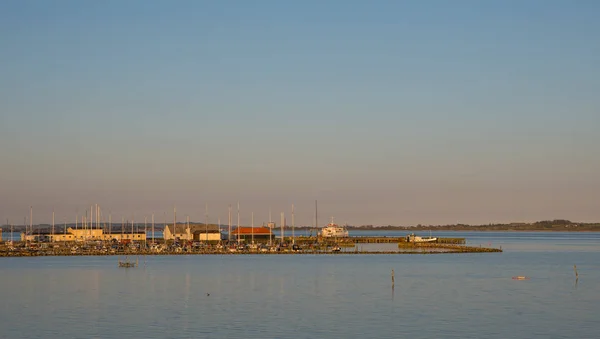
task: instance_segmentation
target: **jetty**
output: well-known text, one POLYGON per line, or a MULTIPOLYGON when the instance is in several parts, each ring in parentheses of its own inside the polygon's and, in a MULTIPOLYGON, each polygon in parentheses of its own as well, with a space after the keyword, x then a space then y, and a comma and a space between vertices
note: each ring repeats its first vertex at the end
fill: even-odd
MULTIPOLYGON (((407 241, 407 237, 368 237, 364 236, 339 238, 301 237, 279 239, 271 243, 258 243, 252 244, 244 242, 211 241, 203 242, 177 242, 154 239, 151 243, 130 241, 120 243, 95 241, 79 243, 71 242, 12 242, 0 243, 0 257, 66 256, 103 256, 107 255, 120 256, 161 255, 226 255, 255 254, 268 255, 291 254, 331 254, 336 255, 355 254, 433 254, 456 253, 481 253, 502 252, 502 248, 496 248, 477 246, 466 246, 465 238, 438 238, 435 242, 417 243, 407 241), (398 244, 394 251, 384 244, 398 244), (367 249, 363 249, 362 244, 368 244, 367 249)), ((119 262, 119 267, 136 267, 136 263, 125 260, 119 262)))
MULTIPOLYGON (((314 237, 297 237, 293 240, 297 243, 313 243, 316 241, 320 241, 357 244, 363 244, 367 243, 372 244, 395 243, 408 243, 407 237, 397 237, 375 236, 356 236, 341 238, 318 238, 314 237)), ((462 245, 466 243, 466 238, 435 238, 437 239, 431 243, 440 244, 453 244, 462 245)), ((285 241, 291 241, 291 238, 286 237, 285 241)))

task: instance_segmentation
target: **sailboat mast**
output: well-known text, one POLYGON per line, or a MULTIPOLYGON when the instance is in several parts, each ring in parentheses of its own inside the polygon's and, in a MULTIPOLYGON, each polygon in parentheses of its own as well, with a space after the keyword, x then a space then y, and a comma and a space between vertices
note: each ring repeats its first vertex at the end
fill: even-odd
POLYGON ((55 231, 55 213, 53 210, 52 215, 52 242, 56 241, 55 240, 55 235, 54 237, 55 231))
POLYGON ((284 240, 284 227, 285 221, 284 212, 281 212, 281 239, 280 244, 283 244, 284 240))
POLYGON ((173 241, 175 241, 176 227, 176 207, 174 207, 174 214, 173 231, 173 241))
POLYGON ((294 210, 294 204, 292 204, 292 244, 295 244, 295 232, 294 234, 295 227, 294 210))
POLYGON ((271 207, 269 207, 269 221, 268 225, 269 231, 269 245, 272 246, 272 235, 273 231, 272 224, 271 211, 271 207))
POLYGON ((152 241, 154 244, 155 240, 155 226, 154 217, 154 213, 152 213, 152 241))
POLYGON ((240 239, 240 213, 239 202, 238 200, 237 207, 237 241, 239 245, 240 239))
POLYGON ((272 245, 272 235, 273 231, 272 222, 271 207, 269 207, 269 225, 268 223, 269 229, 269 233, 270 231, 269 238, 269 245, 273 246, 272 245))
POLYGON ((132 216, 131 231, 131 243, 133 243, 134 225, 134 216, 132 216))
POLYGON ((251 217, 251 239, 253 245, 254 243, 254 212, 252 212, 251 217))
POLYGON ((232 225, 231 210, 231 204, 229 204, 228 213, 228 223, 229 221, 228 230, 228 242, 232 241, 231 240, 231 229, 232 225))
POLYGON ((317 200, 315 200, 315 236, 317 240, 318 238, 318 215, 317 200))
POLYGON ((208 205, 206 202, 205 207, 205 240, 207 244, 208 242, 208 205))

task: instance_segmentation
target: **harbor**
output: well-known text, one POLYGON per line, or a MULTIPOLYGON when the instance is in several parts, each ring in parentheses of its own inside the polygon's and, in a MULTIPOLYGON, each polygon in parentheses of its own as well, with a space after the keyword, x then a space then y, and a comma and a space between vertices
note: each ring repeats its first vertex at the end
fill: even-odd
MULTIPOLYGON (((224 230, 220 222, 216 224, 203 223, 191 223, 188 216, 185 223, 177 223, 175 208, 173 224, 169 224, 165 222, 159 230, 155 229, 154 215, 149 222, 146 218, 142 224, 122 219, 121 224, 114 224, 109 216, 108 224, 103 220, 100 207, 90 207, 90 211, 95 212, 89 218, 83 217, 80 223, 71 224, 55 225, 53 212, 51 227, 35 227, 31 222, 33 216, 30 208, 30 224, 28 229, 25 223, 25 231, 16 233, 11 225, 8 240, 0 243, 0 257, 64 256, 110 256, 183 255, 244 255, 253 254, 268 255, 289 254, 332 255, 389 254, 433 254, 456 253, 481 253, 502 252, 501 248, 466 245, 466 239, 461 237, 438 237, 417 235, 413 233, 391 236, 385 233, 376 235, 362 234, 350 234, 347 225, 342 226, 335 223, 333 217, 326 226, 302 232, 295 232, 294 209, 292 205, 292 223, 291 228, 287 225, 284 213, 281 213, 281 222, 278 227, 269 214, 269 222, 260 226, 254 226, 254 213, 250 226, 242 226, 238 209, 238 221, 234 227, 229 207, 229 225, 224 230)), ((138 266, 119 261, 119 267, 134 267, 138 266)), ((315 224, 318 224, 316 206, 315 201, 315 224)))

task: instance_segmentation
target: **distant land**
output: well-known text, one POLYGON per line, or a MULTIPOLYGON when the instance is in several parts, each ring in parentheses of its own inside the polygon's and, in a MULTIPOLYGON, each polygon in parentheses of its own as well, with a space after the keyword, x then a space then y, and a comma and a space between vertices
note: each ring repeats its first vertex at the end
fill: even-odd
MULTIPOLYGON (((505 224, 495 224, 473 225, 464 224, 436 225, 396 226, 391 225, 385 226, 368 225, 354 226, 347 226, 348 229, 356 231, 399 230, 412 231, 424 230, 451 231, 543 231, 566 232, 583 232, 600 231, 600 223, 582 223, 574 222, 567 220, 557 219, 528 223, 516 222, 505 224)), ((44 224, 32 226, 35 231, 51 231, 51 225, 44 224)), ((112 223, 112 233, 121 232, 121 223, 112 223)), ((13 225, 13 232, 24 232, 26 226, 22 225, 13 225)), ((155 224, 155 232, 162 232, 164 228, 165 224, 155 224)), ((64 232, 63 228, 64 224, 57 225, 55 227, 55 233, 64 232)), ((295 229, 302 230, 310 230, 315 228, 310 226, 296 226, 295 229)), ((1 227, 3 232, 10 232, 11 225, 2 225, 1 227)), ((143 230, 144 223, 135 223, 136 230, 143 230)), ((124 233, 131 231, 131 224, 127 224, 125 227, 124 233)), ((108 223, 102 223, 102 228, 108 229, 108 223)), ((74 228, 76 224, 72 223, 65 226, 74 228)), ((221 223, 221 227, 226 228, 229 226, 221 223)), ((151 231, 151 226, 148 225, 146 230, 151 231)), ((286 226, 285 229, 290 230, 291 226, 286 226)), ((195 225, 202 224, 194 222, 195 225)), ((81 229, 81 224, 77 226, 81 229)), ((279 229, 280 225, 275 228, 279 229)))
POLYGON ((554 220, 540 221, 532 223, 515 222, 506 224, 495 224, 473 225, 463 224, 441 225, 427 225, 405 226, 381 226, 365 225, 353 228, 357 230, 406 230, 410 231, 417 230, 471 231, 552 231, 569 232, 584 231, 588 232, 593 231, 600 231, 600 223, 581 223, 558 219, 554 220))

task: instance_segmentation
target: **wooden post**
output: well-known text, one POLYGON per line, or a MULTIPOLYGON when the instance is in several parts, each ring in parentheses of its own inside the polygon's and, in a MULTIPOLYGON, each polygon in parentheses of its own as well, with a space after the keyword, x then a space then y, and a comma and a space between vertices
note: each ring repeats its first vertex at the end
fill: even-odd
POLYGON ((391 273, 392 285, 392 290, 394 287, 394 270, 392 269, 391 273))
POLYGON ((577 281, 578 278, 578 274, 576 265, 574 265, 574 270, 576 278, 577 281))

